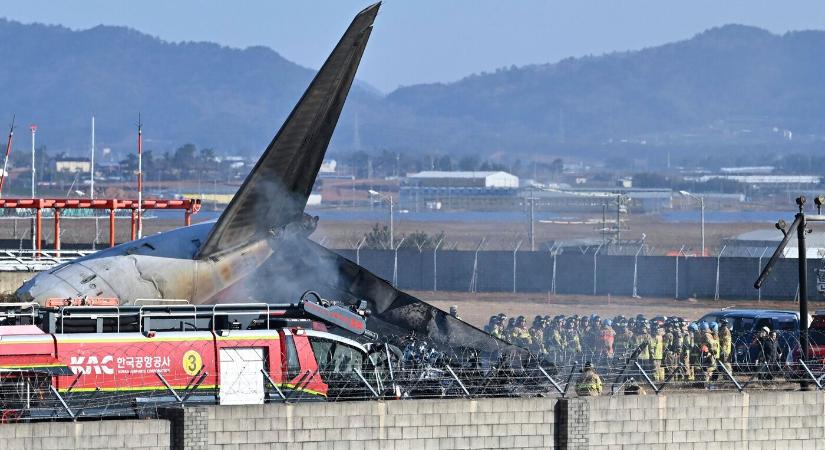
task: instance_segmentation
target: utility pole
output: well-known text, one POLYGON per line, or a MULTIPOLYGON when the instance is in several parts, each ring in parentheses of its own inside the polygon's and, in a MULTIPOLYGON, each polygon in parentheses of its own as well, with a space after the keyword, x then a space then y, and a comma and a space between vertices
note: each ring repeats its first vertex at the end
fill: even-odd
POLYGON ((679 192, 680 195, 691 198, 698 201, 700 205, 700 213, 701 251, 701 255, 705 257, 705 211, 704 196, 694 194, 684 190, 679 192))
POLYGON ((36 192, 36 177, 35 154, 35 142, 37 127, 37 125, 30 125, 31 135, 31 148, 32 162, 31 185, 31 198, 34 199, 36 192))
POLYGON ((95 196, 94 185, 95 161, 95 116, 93 115, 91 119, 91 146, 90 169, 90 199, 94 200, 95 196))
POLYGON ((534 224, 534 216, 535 198, 534 194, 535 190, 531 188, 530 209, 530 223, 529 232, 531 251, 535 251, 535 245, 534 224))
MULTIPOLYGON (((371 196, 376 197, 380 200, 388 201, 389 205, 389 235, 389 249, 394 249, 394 203, 392 195, 385 195, 371 189, 367 191, 371 196)), ((372 204, 372 200, 370 203, 372 204)))
POLYGON ((699 196, 700 204, 700 208, 701 230, 701 236, 702 256, 706 256, 705 237, 705 211, 704 196, 699 196))
POLYGON ((621 208, 622 200, 621 202, 622 195, 618 193, 616 203, 617 201, 616 226, 616 243, 619 244, 620 239, 621 227, 620 216, 621 212, 621 208))
MULTIPOLYGON (((31 135, 31 145, 32 163, 31 186, 31 198, 34 199, 36 192, 36 181, 35 150, 35 140, 37 128, 37 125, 33 124, 30 125, 31 135)), ((35 231, 35 219, 36 218, 32 217, 30 226, 32 239, 32 249, 33 251, 37 249, 37 239, 35 231)))
MULTIPOLYGON (((796 199, 799 211, 796 215, 797 226, 796 231, 798 243, 798 267, 799 289, 799 325, 800 333, 799 340, 801 352, 800 357, 802 361, 807 361, 809 356, 808 310, 807 287, 807 264, 806 235, 808 231, 808 227, 804 211, 804 207, 806 200, 805 196, 801 196, 796 199)), ((808 384, 806 383, 800 385, 803 390, 808 389, 808 384)), ((820 202, 822 198, 818 198, 817 205, 821 210, 820 202)), ((789 230, 788 233, 793 233, 793 230, 789 230)))
POLYGON ((602 235, 603 245, 606 244, 606 232, 607 234, 606 225, 606 215, 607 203, 603 203, 603 207, 602 228, 602 235))
MULTIPOLYGON (((95 197, 94 181, 95 177, 95 116, 93 115, 91 119, 91 147, 90 170, 90 199, 94 201, 95 197)), ((96 250, 96 244, 99 233, 99 223, 96 210, 92 210, 94 215, 95 229, 95 236, 92 243, 92 248, 96 250)))
MULTIPOLYGON (((825 222, 825 216, 821 214, 822 207, 825 203, 825 196, 820 195, 815 198, 815 202, 817 209, 817 215, 806 216, 804 210, 806 199, 803 195, 795 199, 798 209, 793 223, 788 227, 784 220, 779 220, 774 226, 783 233, 784 237, 765 266, 754 284, 755 289, 761 289, 769 274, 773 268, 782 257, 785 249, 792 237, 796 235, 798 248, 797 257, 798 267, 799 319, 799 334, 800 362, 807 362, 810 356, 808 312, 807 267, 806 235, 812 230, 808 229, 808 222, 825 222)), ((804 378, 800 382, 800 390, 809 390, 810 382, 804 378)))
POLYGON ((137 239, 142 239, 142 125, 139 113, 138 130, 138 141, 137 145, 138 157, 138 167, 137 180, 138 198, 137 221, 137 239))

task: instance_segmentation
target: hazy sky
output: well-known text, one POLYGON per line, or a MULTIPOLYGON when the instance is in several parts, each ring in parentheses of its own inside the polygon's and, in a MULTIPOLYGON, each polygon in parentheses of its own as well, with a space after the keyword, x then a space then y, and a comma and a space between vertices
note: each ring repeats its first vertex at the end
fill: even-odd
MULTIPOLYGON (((639 48, 687 38, 710 27, 731 23, 756 25, 778 33, 802 29, 825 29, 825 0, 766 1, 762 0, 581 0, 559 1, 520 0, 499 1, 483 0, 387 0, 384 4, 358 77, 385 91, 414 83, 456 80, 472 73, 504 66, 551 62, 567 57, 639 48)), ((301 1, 250 0, 231 2, 224 0, 143 0, 137 1, 91 0, 54 1, 38 0, 0 0, 0 11, 8 18, 24 22, 40 22, 82 29, 100 24, 123 25, 172 41, 188 40, 211 41, 235 47, 263 45, 273 48, 287 58, 308 67, 318 68, 355 13, 370 1, 339 0, 301 1)))

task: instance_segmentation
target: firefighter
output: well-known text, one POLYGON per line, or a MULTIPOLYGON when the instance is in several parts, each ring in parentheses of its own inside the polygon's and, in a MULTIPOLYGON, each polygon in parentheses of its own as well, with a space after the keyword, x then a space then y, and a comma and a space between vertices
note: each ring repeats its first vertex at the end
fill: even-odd
POLYGON ((732 336, 728 320, 724 318, 720 320, 719 336, 720 354, 720 361, 724 364, 728 371, 732 371, 731 361, 732 347, 732 336))
POLYGON ((700 344, 702 359, 702 364, 705 374, 704 379, 705 383, 709 383, 716 366, 716 357, 719 353, 719 347, 718 342, 714 337, 709 324, 705 322, 703 322, 701 327, 702 333, 700 344))
POLYGON ((484 326, 483 330, 488 333, 492 333, 493 327, 497 320, 497 316, 490 316, 488 323, 484 326))
POLYGON ((606 354, 608 358, 612 358, 614 354, 614 345, 616 333, 612 326, 612 320, 606 319, 602 321, 601 336, 600 342, 603 350, 606 354))
POLYGON ((558 325, 559 321, 556 321, 552 324, 551 324, 549 340, 552 347, 558 352, 563 352, 566 348, 565 342, 563 338, 560 330, 558 325))
POLYGON ((490 334, 495 337, 499 339, 504 339, 504 335, 503 330, 502 323, 498 321, 496 321, 491 325, 491 329, 490 334))
POLYGON ((575 322, 571 322, 568 326, 565 335, 566 346, 568 350, 577 353, 581 353, 582 351, 581 341, 579 333, 575 325, 575 322))
POLYGON ((536 315, 533 322, 532 326, 530 330, 532 339, 534 345, 541 345, 543 348, 544 338, 544 332, 545 324, 544 319, 541 315, 536 315))
POLYGON ((647 323, 643 322, 640 328, 640 332, 634 337, 634 351, 639 351, 637 358, 643 369, 648 370, 650 367, 650 342, 649 327, 647 323))
POLYGON ((635 379, 631 377, 625 385, 624 390, 624 395, 647 395, 646 390, 642 386, 637 383, 635 379))
POLYGON ((618 339, 620 342, 621 347, 620 351, 625 352, 632 348, 634 335, 632 330, 633 324, 632 318, 630 321, 626 322, 620 334, 618 339))
POLYGON ((671 376, 671 374, 675 373, 678 367, 679 358, 678 355, 681 348, 681 338, 678 331, 678 328, 671 323, 667 328, 663 338, 664 342, 664 361, 666 372, 665 376, 671 376))
POLYGON ((664 355, 664 341, 663 337, 664 333, 664 329, 657 327, 654 331, 653 336, 650 337, 650 357, 653 362, 654 379, 657 381, 664 381, 665 377, 665 372, 662 363, 664 355))
POLYGON ((597 396, 601 394, 603 389, 602 380, 593 368, 592 363, 588 361, 585 364, 583 369, 581 378, 576 385, 576 392, 578 396, 597 396))
POLYGON ((541 329, 533 328, 529 329, 530 340, 530 344, 528 349, 532 354, 537 355, 544 355, 547 353, 541 333, 541 329))
POLYGON ((524 316, 519 316, 515 321, 512 329, 510 333, 510 342, 515 345, 525 348, 529 348, 531 344, 531 337, 526 325, 526 322, 524 316))
POLYGON ((682 341, 681 360, 685 368, 686 376, 688 381, 695 381, 695 376, 693 368, 691 364, 691 358, 695 355, 694 346, 694 336, 693 334, 696 324, 689 324, 685 323, 682 327, 682 341))

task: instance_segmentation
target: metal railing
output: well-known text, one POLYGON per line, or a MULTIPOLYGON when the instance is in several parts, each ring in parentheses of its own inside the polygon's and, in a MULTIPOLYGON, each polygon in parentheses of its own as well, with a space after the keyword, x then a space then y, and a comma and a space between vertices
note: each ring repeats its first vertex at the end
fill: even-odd
POLYGON ((39 250, 41 251, 26 249, 7 249, 5 250, 0 250, 0 271, 38 271, 47 270, 57 265, 94 253, 94 250, 39 250))

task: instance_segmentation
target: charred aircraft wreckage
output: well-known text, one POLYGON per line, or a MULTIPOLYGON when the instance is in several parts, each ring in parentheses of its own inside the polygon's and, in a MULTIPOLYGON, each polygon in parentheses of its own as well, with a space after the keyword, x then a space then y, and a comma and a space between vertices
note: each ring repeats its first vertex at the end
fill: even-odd
POLYGON ((217 220, 160 233, 82 257, 37 275, 16 290, 18 301, 43 303, 52 298, 110 297, 119 299, 122 305, 134 304, 137 299, 187 299, 193 304, 257 301, 276 303, 301 297, 303 292, 310 290, 348 306, 367 304, 370 312, 366 327, 386 343, 391 337, 415 340, 420 351, 422 343, 453 359, 484 361, 490 367, 526 368, 535 364, 526 351, 498 339, 400 290, 353 262, 310 240, 318 219, 305 214, 306 203, 371 33, 379 7, 380 2, 359 12, 222 215, 217 220))

